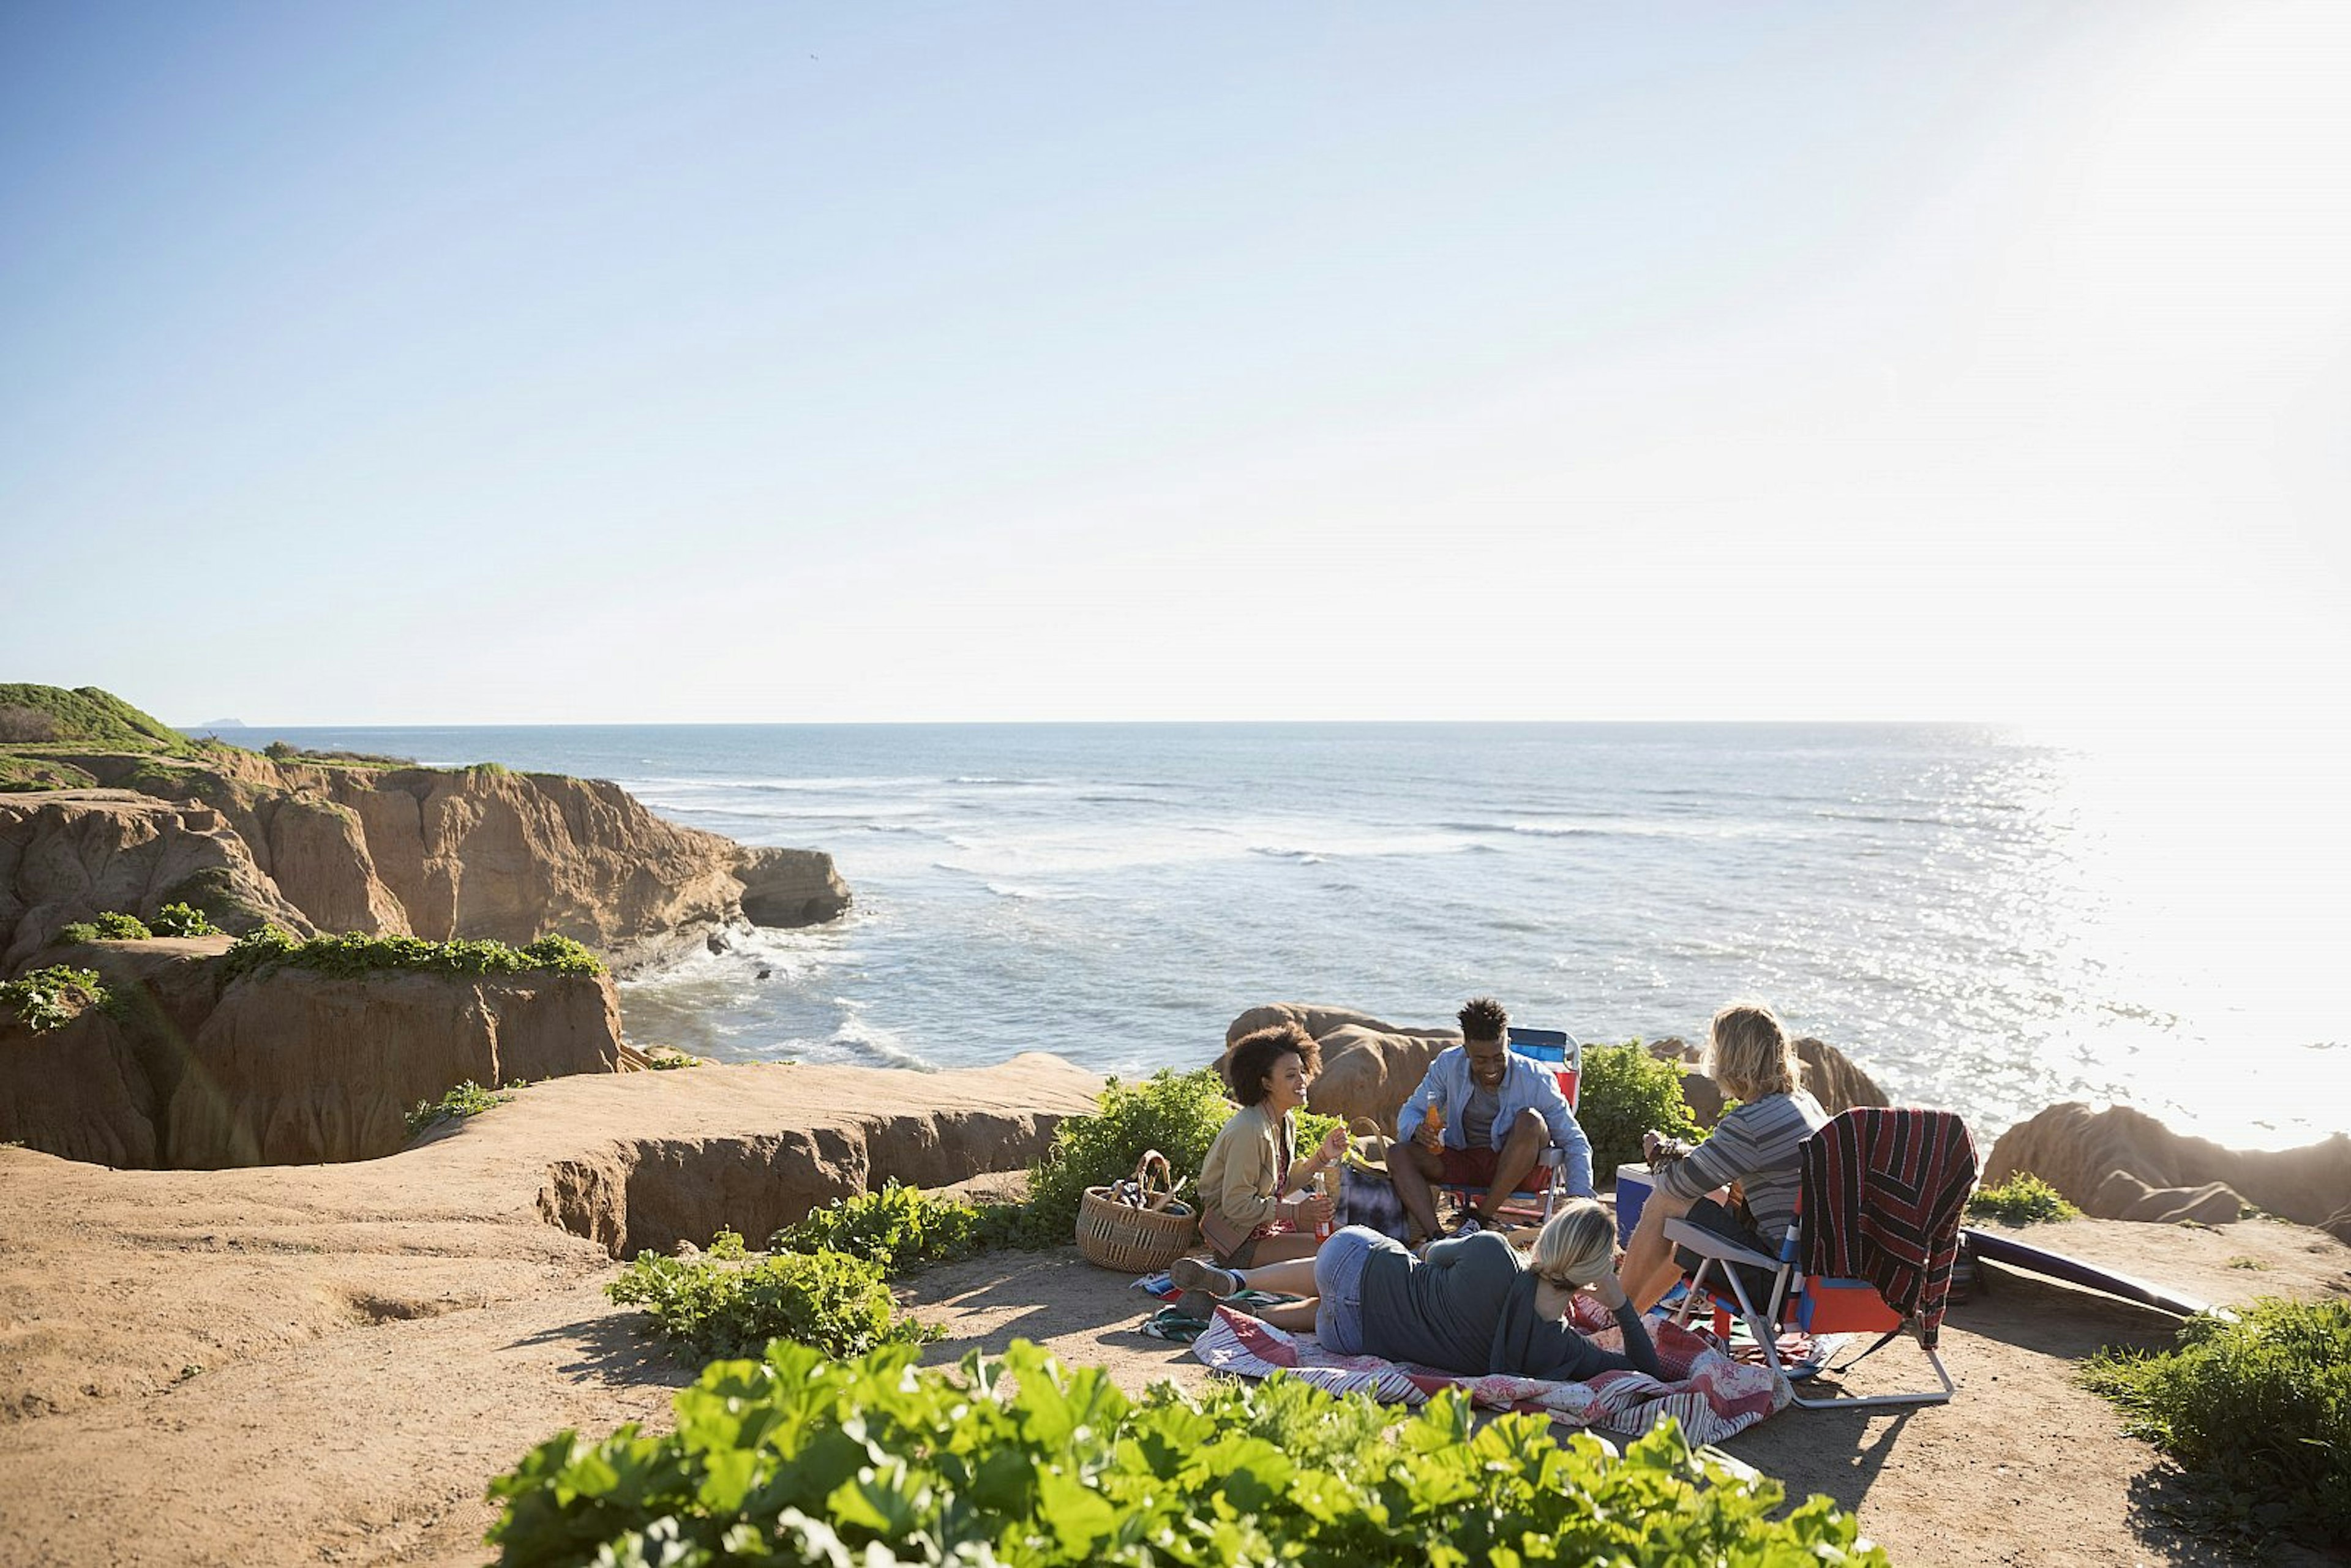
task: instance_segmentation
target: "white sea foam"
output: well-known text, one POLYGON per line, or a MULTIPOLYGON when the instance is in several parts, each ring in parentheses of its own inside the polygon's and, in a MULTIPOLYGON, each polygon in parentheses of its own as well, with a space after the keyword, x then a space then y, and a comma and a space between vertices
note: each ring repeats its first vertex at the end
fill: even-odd
POLYGON ((669 817, 757 841, 828 848, 859 900, 845 922, 815 933, 761 933, 730 955, 698 954, 623 988, 632 1035, 736 1059, 794 1051, 815 1059, 977 1063, 1042 1048, 1099 1071, 1205 1061, 1233 1015, 1269 998, 1310 996, 1408 1022, 1439 1022, 1479 990, 1594 1040, 1702 1034, 1716 1005, 1760 992, 1801 1028, 1844 1046, 1898 1095, 1951 1103, 1989 1139, 2016 1116, 2067 1098, 2124 1100, 2224 1143, 2280 1145, 2337 1130, 2351 1102, 2351 1068, 2332 977, 2351 938, 2338 889, 2351 879, 2351 828, 2335 764, 2283 747, 2220 753, 2168 732, 2137 753, 2095 755, 1970 729, 1653 726, 1627 727, 1221 727, 673 731, 291 734, 297 744, 462 758, 621 779, 669 817))

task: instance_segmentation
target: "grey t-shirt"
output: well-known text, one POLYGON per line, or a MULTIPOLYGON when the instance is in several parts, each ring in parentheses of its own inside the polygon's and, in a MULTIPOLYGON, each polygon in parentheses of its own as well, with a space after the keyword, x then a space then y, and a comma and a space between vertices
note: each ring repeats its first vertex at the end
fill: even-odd
POLYGON ((1493 1147, 1492 1129, 1499 1112, 1499 1088, 1489 1088, 1473 1083, 1470 1096, 1461 1113, 1460 1124, 1465 1147, 1471 1150, 1487 1149, 1493 1147))
POLYGON ((1418 1263, 1404 1251, 1376 1251, 1368 1259, 1362 1278, 1360 1309, 1363 1349, 1369 1354, 1466 1375, 1486 1375, 1503 1304, 1522 1267, 1518 1254, 1506 1239, 1492 1231, 1433 1243, 1418 1263))

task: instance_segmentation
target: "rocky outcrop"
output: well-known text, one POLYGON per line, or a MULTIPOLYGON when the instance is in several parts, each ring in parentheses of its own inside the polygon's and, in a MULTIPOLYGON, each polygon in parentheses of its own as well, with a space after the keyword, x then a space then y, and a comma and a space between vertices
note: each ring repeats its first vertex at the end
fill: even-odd
MULTIPOLYGON (((1869 1074, 1834 1047, 1813 1037, 1802 1037, 1793 1042, 1802 1065, 1802 1083, 1831 1115, 1856 1106, 1888 1106, 1893 1102, 1869 1074)), ((1684 1063, 1683 1092, 1694 1119, 1702 1127, 1711 1127, 1720 1116, 1727 1099, 1720 1086, 1702 1071, 1703 1050, 1677 1040, 1652 1041, 1651 1052, 1664 1060, 1684 1063)))
MULTIPOLYGON (((875 1113, 836 1125, 810 1129, 786 1127, 714 1137, 643 1136, 550 1166, 538 1202, 549 1221, 595 1241, 618 1259, 647 1249, 666 1252, 681 1241, 704 1242, 723 1224, 757 1244, 812 1209, 894 1179, 918 1187, 946 1186, 987 1172, 1021 1169, 1042 1156, 1061 1119, 1075 1108, 1057 1092, 1042 1105, 914 1108, 875 1113)), ((1009 1064, 1041 1072, 1044 1060, 1029 1055, 1009 1064)), ((1081 1087, 1055 1072, 1056 1091, 1081 1087)))
POLYGON ((201 805, 174 805, 135 792, 104 789, 0 795, 0 975, 25 968, 63 925, 111 910, 150 917, 169 902, 197 903, 226 929, 238 932, 269 920, 304 936, 314 934, 314 925, 279 893, 219 813, 201 805))
POLYGON ((221 981, 219 960, 232 943, 225 936, 99 942, 68 946, 48 956, 57 962, 96 971, 111 998, 127 1042, 143 1074, 148 1092, 143 1103, 147 1114, 157 1123, 152 1163, 164 1167, 173 1164, 162 1134, 162 1113, 179 1087, 192 1056, 192 1047, 220 998, 221 981))
POLYGON ((2098 1112, 2076 1102, 2051 1107, 2000 1136, 1984 1166, 1983 1182, 1993 1186, 2024 1171, 2036 1175, 2090 1214, 2098 1218, 2165 1221, 2193 1218, 2214 1224, 2234 1219, 2250 1205, 2351 1240, 2351 1138, 2339 1134, 2313 1145, 2287 1151, 2240 1151, 2173 1132, 2146 1113, 2123 1106, 2098 1112))
POLYGON ((1274 1003, 1253 1008, 1239 1015, 1228 1029, 1226 1057, 1241 1038, 1260 1029, 1295 1022, 1318 1042, 1321 1064, 1309 1091, 1308 1108, 1315 1113, 1375 1123, 1384 1134, 1395 1134, 1396 1113, 1438 1053, 1461 1040, 1458 1030, 1397 1027, 1353 1009, 1299 1003, 1274 1003))
POLYGON ((104 1012, 92 1010, 57 1028, 36 1033, 13 1018, 0 1014, 0 1143, 15 1143, 67 1159, 107 1166, 145 1167, 156 1163, 152 1091, 144 1072, 120 1025, 104 1012))
MULTIPOLYGON (((1264 1028, 1294 1022, 1317 1041, 1322 1065, 1309 1091, 1308 1107, 1316 1113, 1375 1123, 1384 1133, 1395 1133, 1396 1113, 1438 1053, 1461 1040, 1458 1030, 1398 1027, 1353 1009, 1295 1002, 1255 1006, 1236 1018, 1227 1030, 1225 1053, 1217 1063, 1221 1072, 1233 1046, 1246 1035, 1264 1028)), ((1808 1036, 1794 1042, 1803 1067, 1803 1082, 1832 1114, 1856 1105, 1886 1105, 1892 1102, 1868 1074, 1835 1048, 1808 1036)), ((1695 1067, 1700 1053, 1678 1039, 1652 1042, 1651 1054, 1685 1064, 1683 1091, 1700 1126, 1711 1126, 1726 1103, 1720 1088, 1695 1067)))
POLYGON ((733 873, 742 884, 740 902, 744 916, 756 925, 791 928, 824 923, 837 917, 850 906, 850 890, 839 875, 829 854, 804 849, 765 847, 740 850, 733 873))
POLYGON ((615 991, 608 977, 534 971, 481 978, 399 971, 337 977, 290 967, 268 967, 224 985, 225 937, 82 944, 54 951, 57 960, 98 971, 111 1001, 65 1028, 35 1036, 19 1029, 0 1038, 1 1135, 68 1157, 119 1166, 189 1169, 364 1160, 398 1151, 409 1139, 406 1113, 467 1080, 487 1087, 619 1069, 622 1048, 615 991))
POLYGON ((575 1073, 616 1071, 620 1061, 620 1023, 614 989, 607 977, 535 972, 471 980, 394 972, 350 979, 278 967, 231 984, 190 1044, 187 1067, 168 1101, 162 1141, 179 1169, 365 1160, 397 1152, 408 1140, 407 1112, 465 1081, 486 1086, 575 1073))
POLYGON ((1395 1026, 1354 1009, 1297 1002, 1281 1002, 1253 1007, 1238 1016, 1227 1030, 1226 1043, 1228 1051, 1245 1036, 1264 1028, 1294 1022, 1317 1041, 1343 1027, 1354 1026, 1374 1032, 1391 1034, 1408 1039, 1441 1040, 1458 1043, 1460 1037, 1457 1030, 1395 1026))
POLYGON ((690 947, 716 930, 746 923, 792 927, 834 918, 851 899, 828 854, 808 850, 751 848, 658 818, 613 783, 484 767, 452 770, 287 762, 228 748, 210 748, 193 758, 81 754, 70 759, 111 784, 217 815, 265 885, 308 928, 524 943, 555 931, 582 941, 624 970, 690 947))

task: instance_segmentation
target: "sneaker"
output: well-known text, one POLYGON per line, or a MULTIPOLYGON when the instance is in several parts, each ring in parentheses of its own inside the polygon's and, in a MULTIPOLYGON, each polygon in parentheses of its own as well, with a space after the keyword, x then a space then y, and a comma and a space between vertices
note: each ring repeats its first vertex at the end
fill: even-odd
POLYGON ((1239 1293, 1245 1286, 1236 1273, 1203 1260, 1186 1257, 1176 1260, 1170 1268, 1171 1281, 1180 1291, 1187 1292, 1197 1291, 1217 1298, 1228 1297, 1239 1293))

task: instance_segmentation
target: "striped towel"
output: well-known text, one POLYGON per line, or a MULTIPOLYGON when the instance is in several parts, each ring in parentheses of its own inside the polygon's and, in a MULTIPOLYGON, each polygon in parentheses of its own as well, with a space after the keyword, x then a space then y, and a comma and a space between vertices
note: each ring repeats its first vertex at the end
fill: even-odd
MULTIPOLYGON (((1666 1416, 1674 1416, 1691 1444, 1719 1443, 1787 1406, 1791 1385, 1761 1365, 1735 1361, 1701 1336, 1661 1320, 1650 1323, 1666 1381, 1632 1371, 1603 1373, 1589 1383, 1560 1383, 1514 1376, 1458 1377, 1365 1355, 1343 1356, 1323 1351, 1311 1335, 1295 1336, 1220 1305, 1210 1326, 1192 1343, 1192 1354, 1213 1371, 1259 1378, 1279 1369, 1339 1395, 1362 1391, 1384 1403, 1417 1406, 1446 1386, 1463 1387, 1476 1406, 1543 1415, 1562 1425, 1638 1437, 1666 1416)), ((1622 1341, 1595 1327, 1590 1336, 1615 1350, 1622 1341)))
POLYGON ((1802 1176, 1805 1272, 1814 1277, 1866 1279, 1930 1349, 1935 1346, 1948 1299, 1965 1201, 1976 1180, 1978 1162, 1969 1132, 1954 1113, 1924 1109, 1856 1107, 1832 1119, 1804 1145, 1802 1176))

